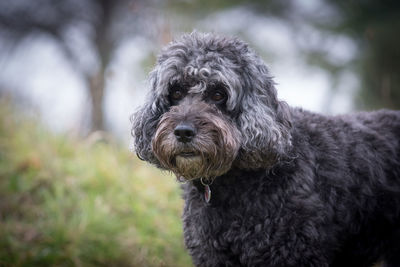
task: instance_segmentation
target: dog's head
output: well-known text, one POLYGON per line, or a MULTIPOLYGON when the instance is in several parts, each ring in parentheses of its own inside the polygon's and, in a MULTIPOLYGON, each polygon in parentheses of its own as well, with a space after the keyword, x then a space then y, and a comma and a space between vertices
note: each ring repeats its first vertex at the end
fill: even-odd
POLYGON ((248 169, 269 168, 285 155, 290 144, 290 114, 286 103, 278 101, 273 81, 263 61, 243 42, 235 38, 228 38, 210 34, 195 33, 184 36, 168 45, 158 58, 156 67, 150 74, 151 91, 145 104, 133 117, 133 133, 136 152, 140 158, 155 164, 159 167, 173 171, 176 175, 187 179, 212 178, 223 174, 233 167, 248 169))

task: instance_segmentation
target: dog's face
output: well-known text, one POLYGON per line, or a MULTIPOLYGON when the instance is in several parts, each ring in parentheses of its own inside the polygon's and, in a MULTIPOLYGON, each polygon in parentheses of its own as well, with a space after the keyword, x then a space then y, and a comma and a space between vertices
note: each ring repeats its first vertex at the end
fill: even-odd
POLYGON ((191 33, 168 45, 160 55, 155 68, 150 75, 151 90, 148 101, 134 116, 132 132, 135 138, 135 148, 138 156, 162 168, 173 171, 177 176, 187 179, 212 178, 222 175, 233 167, 251 169, 271 167, 280 157, 284 156, 290 144, 290 118, 286 104, 277 100, 273 82, 264 63, 241 41, 208 34, 191 33))
POLYGON ((202 177, 209 178, 221 175, 230 169, 240 147, 240 133, 230 117, 226 113, 226 101, 228 97, 228 93, 222 84, 215 84, 203 82, 201 86, 197 80, 191 83, 174 84, 170 86, 168 96, 171 106, 168 112, 164 113, 161 118, 154 136, 152 140, 152 149, 154 154, 164 167, 172 171, 180 177, 188 179, 193 179, 202 177))

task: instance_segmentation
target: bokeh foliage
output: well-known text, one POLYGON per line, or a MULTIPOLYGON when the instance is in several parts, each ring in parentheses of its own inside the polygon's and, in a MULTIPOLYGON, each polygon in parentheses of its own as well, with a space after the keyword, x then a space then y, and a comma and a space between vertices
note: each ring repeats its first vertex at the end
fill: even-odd
POLYGON ((171 176, 152 169, 135 159, 127 149, 111 142, 95 142, 91 139, 80 141, 64 136, 58 136, 51 134, 38 125, 36 120, 24 118, 3 107, 0 113, 0 265, 7 266, 191 266, 190 259, 183 247, 183 241, 180 216, 183 205, 178 185, 171 176))
POLYGON ((330 29, 335 33, 345 33, 353 38, 358 44, 360 51, 360 55, 358 59, 358 72, 362 81, 360 93, 359 104, 363 104, 368 108, 388 107, 389 108, 400 109, 400 2, 393 0, 374 1, 370 0, 361 1, 329 0, 328 2, 339 12, 340 18, 336 26, 330 29))

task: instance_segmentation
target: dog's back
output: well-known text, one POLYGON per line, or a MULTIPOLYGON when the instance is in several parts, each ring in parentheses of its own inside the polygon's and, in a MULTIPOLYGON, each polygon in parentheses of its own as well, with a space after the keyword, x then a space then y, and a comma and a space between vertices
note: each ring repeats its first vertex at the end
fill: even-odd
POLYGON ((294 131, 298 131, 298 139, 294 138, 295 155, 309 161, 313 167, 315 187, 324 206, 331 209, 324 214, 329 221, 328 225, 335 234, 337 249, 333 252, 334 266, 369 266, 377 260, 385 260, 388 266, 400 266, 400 111, 381 110, 373 112, 363 112, 347 115, 328 117, 303 111, 295 111, 294 131))

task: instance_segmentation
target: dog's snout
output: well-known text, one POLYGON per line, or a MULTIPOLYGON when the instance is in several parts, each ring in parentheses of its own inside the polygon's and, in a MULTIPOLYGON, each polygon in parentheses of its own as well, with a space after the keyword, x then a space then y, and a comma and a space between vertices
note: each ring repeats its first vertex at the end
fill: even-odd
POLYGON ((182 123, 178 125, 177 125, 174 130, 174 134, 179 142, 181 142, 186 143, 191 141, 195 135, 195 128, 191 125, 186 123, 182 123))

